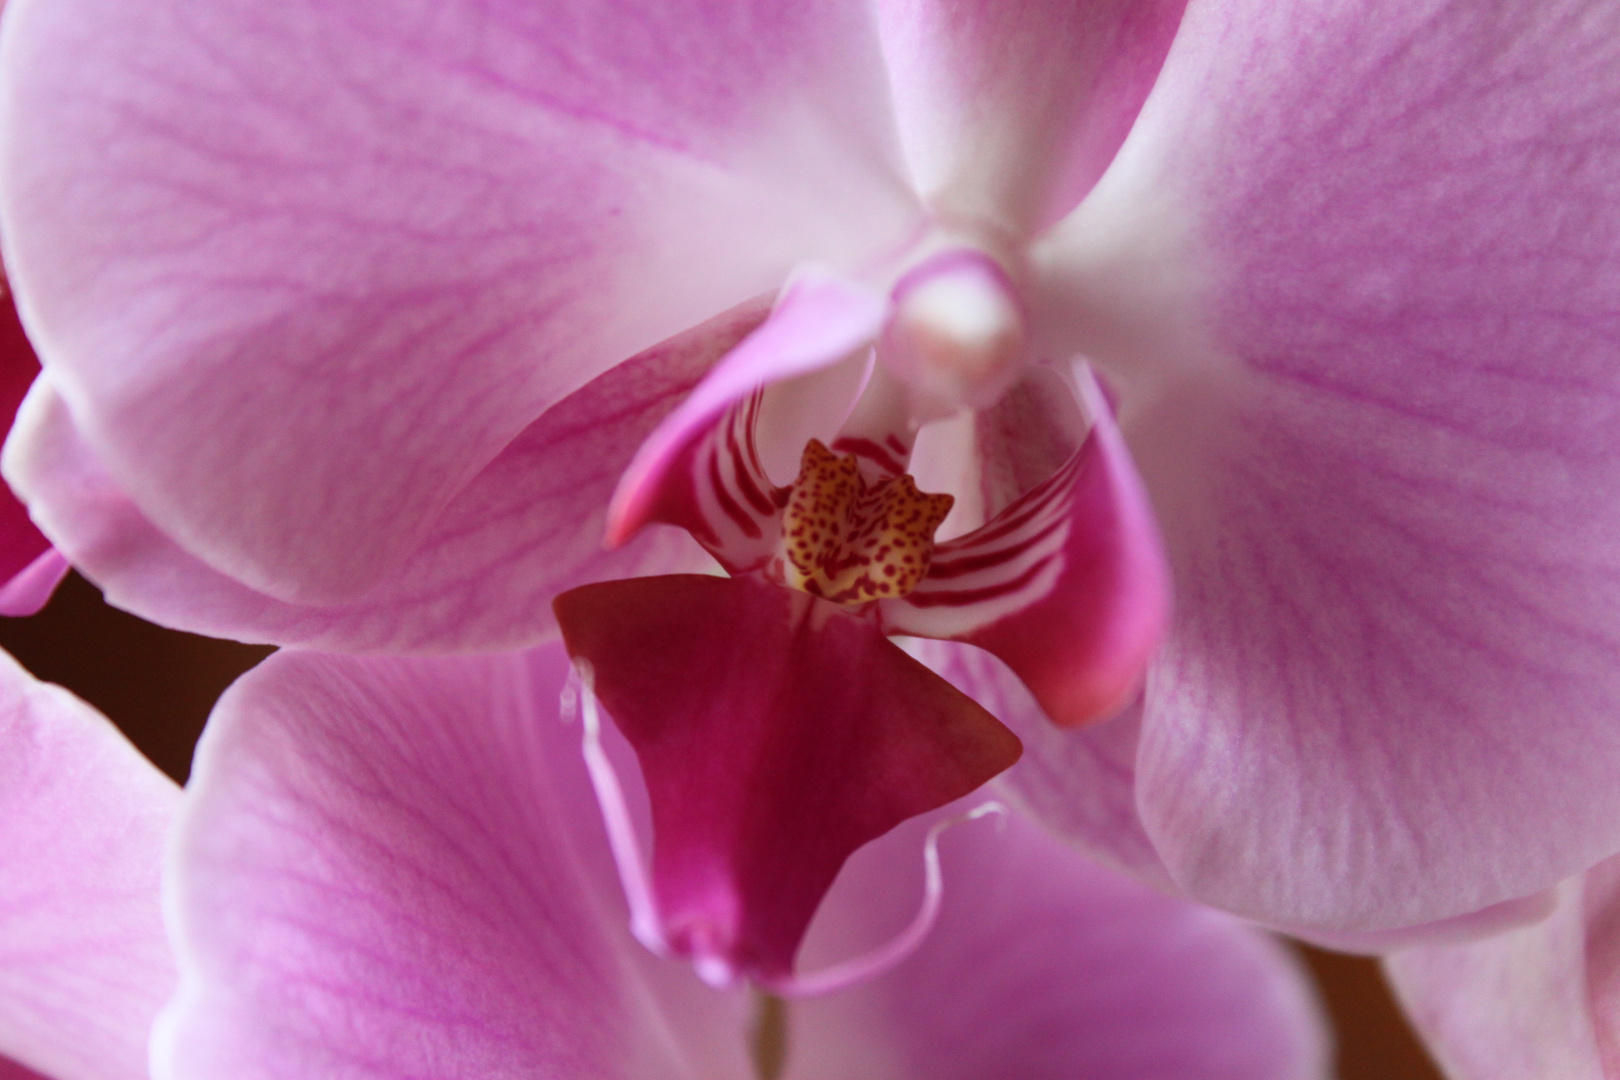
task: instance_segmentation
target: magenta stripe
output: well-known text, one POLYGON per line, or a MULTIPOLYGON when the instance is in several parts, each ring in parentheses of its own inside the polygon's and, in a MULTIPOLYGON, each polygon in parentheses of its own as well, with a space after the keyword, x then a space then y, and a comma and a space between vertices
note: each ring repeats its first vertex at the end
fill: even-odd
POLYGON ((744 429, 746 445, 751 466, 755 475, 764 478, 768 481, 768 475, 758 454, 756 434, 759 413, 762 408, 763 390, 756 390, 748 400, 744 429))
POLYGON ((732 458, 737 487, 743 497, 753 508, 758 515, 768 518, 774 511, 774 506, 769 496, 760 490, 736 440, 736 425, 729 422, 726 426, 726 448, 732 458))
POLYGON ((878 444, 866 438, 852 437, 841 437, 833 445, 833 450, 850 453, 867 458, 886 470, 896 474, 904 473, 904 466, 878 444))
POLYGON ((1055 491, 1059 498, 1068 496, 1067 489, 1057 493, 1058 485, 1067 480, 1066 476, 1078 460, 1077 454, 1063 467, 1041 484, 1021 496, 980 529, 941 545, 937 550, 946 552, 969 551, 1014 532, 1026 525, 1029 520, 1053 505, 1055 491))
POLYGON ((1031 546, 1048 537, 1065 523, 1065 519, 1060 517, 1029 536, 1003 548, 980 554, 967 554, 941 561, 932 562, 924 580, 937 580, 954 578, 1000 565, 1028 551, 1031 546))
POLYGON ((1050 502, 1043 498, 1021 507, 1015 503, 978 530, 950 541, 936 549, 950 553, 976 550, 991 542, 1016 532, 1042 513, 1050 508, 1050 502))
POLYGON ((721 478, 718 461, 718 452, 711 448, 709 459, 709 477, 712 490, 722 510, 750 540, 762 537, 762 531, 756 521, 745 512, 730 495, 721 478))
POLYGON ((948 606, 963 607, 1009 594, 1024 588, 1056 555, 1051 555, 1038 561, 1015 579, 972 590, 959 591, 945 590, 934 592, 914 591, 903 599, 916 608, 927 608, 948 606))

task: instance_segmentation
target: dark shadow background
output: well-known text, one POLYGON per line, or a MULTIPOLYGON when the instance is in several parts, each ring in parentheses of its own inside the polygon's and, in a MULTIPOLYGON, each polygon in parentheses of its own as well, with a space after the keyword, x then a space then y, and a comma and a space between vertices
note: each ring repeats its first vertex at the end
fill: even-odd
MULTIPOLYGON (((0 644, 39 678, 65 686, 112 718, 150 759, 172 777, 183 782, 188 773, 194 743, 218 694, 239 674, 272 651, 163 629, 103 604, 94 586, 71 574, 42 613, 27 619, 0 619, 0 644)), ((1392 1001, 1376 962, 1303 947, 1301 951, 1320 988, 1336 1029, 1340 1080, 1441 1080, 1392 1001)))

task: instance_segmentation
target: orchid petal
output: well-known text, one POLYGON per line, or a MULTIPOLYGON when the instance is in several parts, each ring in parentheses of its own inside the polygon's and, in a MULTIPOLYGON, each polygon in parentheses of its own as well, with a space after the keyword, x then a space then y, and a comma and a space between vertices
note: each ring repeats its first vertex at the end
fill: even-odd
MULTIPOLYGON (((865 286, 812 270, 789 282, 769 319, 733 350, 645 442, 626 471, 609 509, 608 543, 617 545, 653 520, 686 528, 731 570, 752 569, 774 549, 777 537, 767 526, 781 511, 771 497, 773 486, 755 432, 766 385, 814 375, 868 348, 882 327, 887 310, 887 298, 865 286)), ((852 406, 858 386, 835 383, 827 388, 852 406)), ((810 433, 789 441, 794 461, 810 433)))
POLYGON ((1053 722, 1068 727, 1116 715, 1136 696, 1168 615, 1169 584, 1152 512, 1109 409, 1093 383, 1085 398, 1092 420, 1091 434, 1065 465, 974 532, 937 546, 927 575, 911 595, 879 602, 889 632, 969 642, 996 654, 1024 681, 1053 722))
POLYGON ((1386 955, 1396 951, 1426 945, 1444 945, 1472 941, 1543 921, 1553 912, 1557 902, 1557 890, 1550 889, 1533 895, 1492 905, 1479 911, 1432 922, 1381 931, 1329 931, 1307 928, 1286 931, 1303 940, 1329 950, 1364 955, 1386 955))
POLYGON ((701 963, 764 979, 787 976, 808 922, 849 853, 902 821, 964 795, 1014 763, 1018 741, 985 711, 885 639, 875 624, 807 594, 749 579, 687 575, 595 584, 561 595, 555 605, 569 652, 591 667, 596 691, 641 760, 657 835, 652 882, 669 942, 701 963))
POLYGON ((47 547, 41 554, 0 587, 0 615, 13 616, 25 616, 35 614, 45 606, 58 586, 71 570, 69 561, 54 547, 47 547))
POLYGON ((361 594, 408 558, 447 503, 548 407, 622 359, 778 283, 803 259, 851 267, 902 242, 919 213, 899 174, 875 30, 863 4, 625 0, 588 6, 508 0, 459 0, 446 4, 184 0, 131 6, 114 0, 20 1, 8 7, 0 114, 0 208, 10 272, 28 327, 89 442, 142 511, 201 560, 263 592, 293 602, 329 603, 361 594))
MULTIPOLYGON (((43 605, 43 599, 33 606, 41 576, 37 571, 19 585, 14 598, 8 582, 22 575, 49 553, 50 543, 33 524, 26 509, 9 488, 0 484, 0 614, 15 615, 31 614, 43 605)), ((8 430, 20 404, 39 371, 39 363, 18 319, 8 291, 0 300, 0 420, 8 430)))
POLYGON ((1562 1080, 1607 1080, 1614 1072, 1604 1067, 1620 1029, 1620 1010, 1602 995, 1618 974, 1612 957, 1604 955, 1605 920, 1612 921, 1615 908, 1577 879, 1561 886, 1556 912, 1543 922, 1470 944, 1429 946, 1395 954, 1386 961, 1387 970, 1406 1011, 1451 1080, 1518 1080, 1523 1077, 1557 1077, 1562 1080))
POLYGON ((1362 933, 1442 920, 1536 893, 1620 848, 1620 536, 1614 527, 1620 480, 1614 417, 1620 406, 1613 296, 1620 281, 1610 203, 1620 172, 1612 66, 1620 57, 1620 11, 1579 0, 1515 7, 1380 2, 1288 5, 1242 0, 1190 6, 1177 45, 1115 168, 1039 257, 1050 293, 1042 333, 1089 353, 1120 392, 1122 425, 1157 511, 1177 586, 1177 617, 1148 679, 1138 776, 1145 822, 1174 876, 1189 895, 1280 926, 1362 933))
POLYGON ((520 656, 418 660, 363 659, 280 652, 248 674, 223 696, 201 743, 178 833, 171 887, 183 986, 156 1033, 154 1074, 164 1080, 200 1080, 228 1075, 305 1080, 312 1076, 475 1078, 536 1075, 608 1080, 689 1075, 742 1076, 742 1048, 731 1050, 736 1067, 704 1067, 705 1045, 731 1030, 732 1001, 717 995, 664 996, 671 973, 698 990, 690 974, 648 956, 629 936, 594 802, 579 759, 577 729, 556 722, 556 705, 568 668, 560 647, 520 656))
POLYGON ((1186 0, 1052 0, 1015 4, 989 0, 952 4, 939 0, 886 0, 878 7, 904 147, 918 188, 949 219, 991 221, 1016 238, 1028 238, 1059 219, 1087 193, 1114 157, 1154 82, 1179 23, 1186 0))
POLYGON ((0 1057, 0 1080, 51 1080, 40 1074, 4 1057, 0 1057))
MULTIPOLYGON (((1326 1075, 1326 1039, 1308 982, 1290 954, 1267 935, 1216 913, 1157 893, 1088 862, 1016 815, 1003 823, 967 825, 947 834, 943 843, 944 903, 935 931, 913 959, 889 975, 847 993, 790 1006, 790 1077, 940 1080, 1108 1078, 1112 1080, 1303 1080, 1326 1075)), ((920 883, 915 857, 927 819, 905 825, 851 857, 805 945, 807 964, 847 954, 885 937, 908 916, 920 883)))
POLYGON ((180 795, 174 784, 143 759, 110 723, 61 688, 33 681, 10 657, 0 653, 0 896, 0 1075, 8 1057, 58 1080, 144 1080, 148 1030, 175 978, 159 912, 159 876, 167 827, 180 795))
POLYGON ((707 369, 765 315, 762 307, 746 305, 615 367, 546 412, 452 502, 410 561, 364 597, 340 605, 298 605, 274 599, 214 571, 158 531, 109 476, 45 378, 19 416, 18 437, 6 448, 6 474, 30 499, 42 523, 112 603, 158 622, 219 636, 339 650, 388 651, 495 650, 525 645, 556 631, 548 600, 555 592, 602 577, 701 570, 713 564, 690 539, 674 530, 655 530, 610 554, 600 550, 605 504, 637 445, 703 376, 707 369))

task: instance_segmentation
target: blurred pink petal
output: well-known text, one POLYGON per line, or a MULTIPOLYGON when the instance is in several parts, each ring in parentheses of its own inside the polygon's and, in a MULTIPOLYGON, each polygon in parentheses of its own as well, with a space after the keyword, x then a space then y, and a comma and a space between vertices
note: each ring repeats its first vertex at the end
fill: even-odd
POLYGON ((148 1030, 174 984, 174 967, 165 941, 159 909, 159 876, 166 833, 180 794, 175 786, 140 756, 106 720, 61 688, 36 682, 9 657, 0 652, 0 862, 5 872, 0 875, 0 1076, 31 1076, 5 1060, 24 1063, 55 1080, 144 1080, 148 1030))
POLYGON ((72 569, 70 563, 56 548, 48 546, 44 551, 0 587, 0 615, 13 616, 25 616, 37 613, 50 599, 56 588, 72 569))
MULTIPOLYGON (((1296 960, 1277 942, 1232 918, 1167 897, 1078 858, 1033 823, 1014 817, 1004 825, 968 825, 945 836, 946 905, 931 939, 894 974, 847 993, 805 1004, 802 1043, 818 1077, 863 1077, 860 1034, 885 1026, 909 1076, 933 1080, 1067 1080, 1071 1078, 1277 1080, 1325 1076, 1326 1035, 1296 960)), ((908 824, 853 857, 805 948, 808 967, 853 953, 892 932, 914 907, 919 875, 913 859, 926 820, 908 824)))
POLYGON ((358 597, 410 557, 460 491, 549 406, 623 359, 769 288, 805 258, 850 266, 899 242, 915 225, 918 210, 898 171, 875 31, 861 5, 618 1, 556 11, 510 0, 470 0, 427 8, 402 0, 358 9, 328 0, 197 2, 132 7, 112 0, 13 4, 3 109, 5 226, 13 284, 58 389, 110 473, 148 517, 209 565, 281 600, 324 604, 358 597))
MULTIPOLYGON (((738 1080, 756 1076, 746 1054, 749 996, 707 989, 683 966, 655 960, 631 939, 597 811, 578 753, 579 730, 554 718, 568 663, 552 646, 530 656, 429 660, 353 659, 283 652, 250 673, 223 699, 201 747, 176 851, 174 896, 184 983, 158 1040, 158 1074, 175 1080, 245 1074, 273 1078, 542 1075, 597 1080, 686 1076, 738 1080)), ((909 964, 853 993, 788 1005, 788 1080, 908 1080, 1015 1075, 1024 1080, 1175 1075, 1186 1080, 1304 1080, 1322 1075, 1320 1028, 1295 965, 1261 934, 1109 877, 1026 827, 946 838, 947 906, 939 932, 909 964)), ((811 947, 841 958, 914 904, 918 840, 909 826, 853 865, 811 947)))
POLYGON ((761 981, 786 977, 812 915, 850 852, 904 821, 966 795, 1011 765, 1020 752, 1018 740, 982 708, 888 641, 876 625, 810 595, 747 578, 680 575, 601 583, 570 591, 555 602, 569 655, 589 665, 588 681, 637 753, 649 793, 654 831, 653 887, 666 938, 679 956, 761 981))
POLYGON ((1187 894, 1277 925, 1360 933, 1440 921, 1538 892, 1620 848, 1620 536, 1614 528, 1620 469, 1614 414, 1620 405, 1613 298, 1620 279, 1610 208, 1620 175, 1612 65, 1620 56, 1620 17, 1611 6, 1573 0, 1513 8, 1385 3, 1289 5, 1194 4, 1120 165, 1047 248, 1050 332, 1093 355, 1120 392, 1122 425, 1162 526, 1177 588, 1177 616, 1148 681, 1137 777, 1146 828, 1187 894))
POLYGON ((1473 943, 1429 946, 1391 955, 1386 967, 1402 1002, 1450 1080, 1507 1080, 1533 1076, 1557 1077, 1561 1080, 1609 1080, 1620 1073, 1620 859, 1612 858, 1559 887, 1557 909, 1543 922, 1473 943))

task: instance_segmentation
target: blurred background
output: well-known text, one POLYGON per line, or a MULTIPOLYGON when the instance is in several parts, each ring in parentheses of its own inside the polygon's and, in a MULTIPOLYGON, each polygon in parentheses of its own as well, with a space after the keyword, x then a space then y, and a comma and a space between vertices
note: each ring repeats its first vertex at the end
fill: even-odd
MULTIPOLYGON (((193 747, 216 697, 239 674, 272 651, 163 629, 104 605, 96 589, 74 574, 65 581, 44 611, 28 619, 0 619, 0 644, 39 678, 65 686, 113 719, 155 764, 181 783, 188 775, 193 747)), ((1316 980, 1337 1032, 1339 1080, 1441 1080, 1394 1004, 1375 961, 1302 948, 1301 952, 1316 980)))

